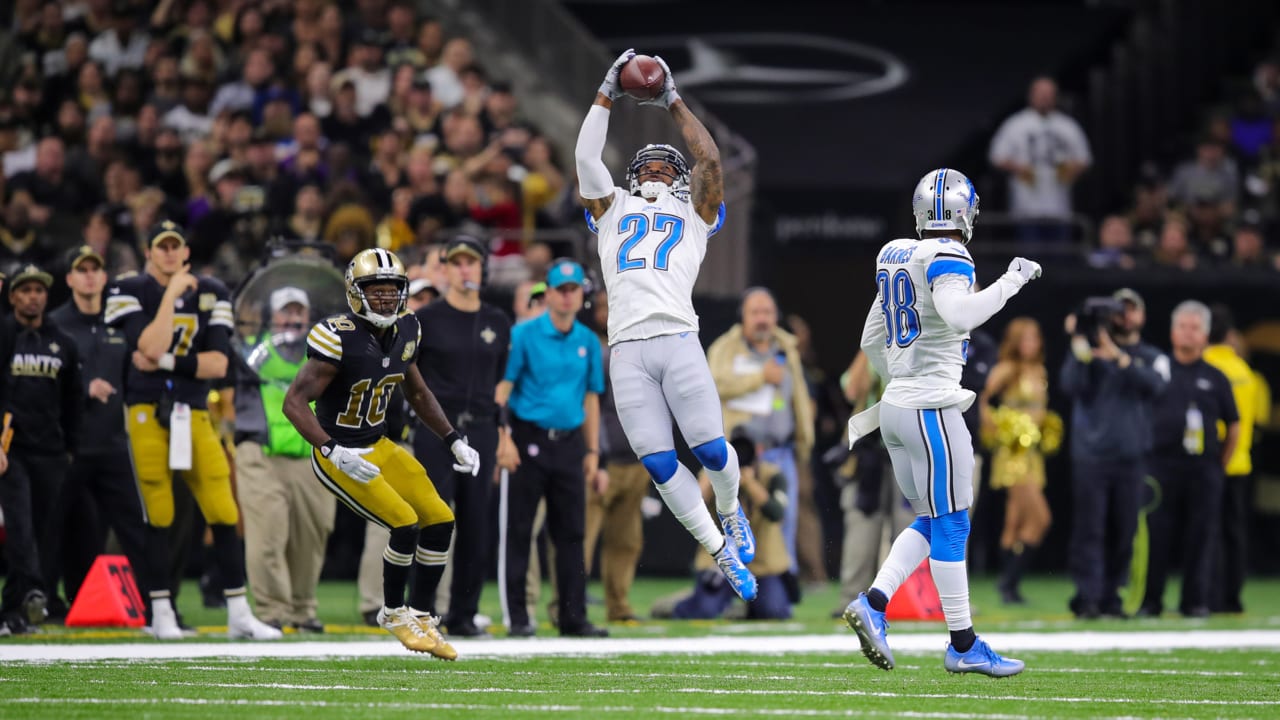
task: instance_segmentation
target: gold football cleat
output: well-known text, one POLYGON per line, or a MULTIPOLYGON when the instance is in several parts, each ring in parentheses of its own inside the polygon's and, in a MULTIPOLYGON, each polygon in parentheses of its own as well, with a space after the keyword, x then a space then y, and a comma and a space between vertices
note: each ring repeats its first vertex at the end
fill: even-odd
POLYGON ((439 620, 427 615, 422 619, 406 606, 393 609, 384 608, 378 612, 377 618, 380 626, 389 631, 410 651, 427 653, 443 659, 454 660, 457 656, 456 651, 444 641, 430 620, 439 620))

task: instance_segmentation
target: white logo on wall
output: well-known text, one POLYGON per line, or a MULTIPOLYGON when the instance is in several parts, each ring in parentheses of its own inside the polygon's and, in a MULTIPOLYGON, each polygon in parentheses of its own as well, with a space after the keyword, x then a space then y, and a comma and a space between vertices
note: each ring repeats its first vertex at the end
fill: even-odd
POLYGON ((695 98, 711 103, 760 104, 833 102, 886 93, 904 84, 911 75, 906 64, 893 54, 883 49, 848 40, 801 33, 723 33, 692 36, 650 36, 611 41, 611 45, 621 48, 634 47, 641 52, 661 54, 663 49, 678 48, 688 52, 691 66, 673 68, 679 89, 691 89, 695 98), (800 57, 793 65, 771 64, 762 58, 756 61, 752 55, 777 55, 776 50, 791 50, 800 57))

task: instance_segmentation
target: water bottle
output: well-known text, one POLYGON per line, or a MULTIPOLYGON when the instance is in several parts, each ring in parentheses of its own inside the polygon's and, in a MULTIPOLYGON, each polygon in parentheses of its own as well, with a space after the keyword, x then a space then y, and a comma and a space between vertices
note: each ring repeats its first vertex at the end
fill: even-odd
POLYGON ((1198 456, 1204 453, 1204 426, 1203 415, 1194 402, 1186 411, 1186 419, 1183 442, 1184 449, 1188 455, 1198 456))

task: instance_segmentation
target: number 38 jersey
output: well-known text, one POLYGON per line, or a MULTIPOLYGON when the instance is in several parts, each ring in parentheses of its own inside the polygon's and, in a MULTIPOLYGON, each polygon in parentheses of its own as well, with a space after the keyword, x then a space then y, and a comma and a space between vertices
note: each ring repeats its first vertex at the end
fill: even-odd
POLYGON ((421 342, 421 326, 413 314, 404 312, 380 339, 366 321, 350 313, 327 317, 312 328, 307 339, 307 356, 336 366, 338 372, 316 402, 315 413, 323 429, 341 446, 369 447, 385 434, 386 416, 396 388, 405 379, 407 368, 416 362, 421 342))
MULTIPOLYGON (((208 351, 217 351, 230 356, 230 338, 234 329, 232 309, 227 288, 215 278, 198 277, 197 288, 182 295, 175 301, 174 334, 168 352, 179 358, 208 351)), ((109 287, 105 295, 104 324, 121 329, 131 350, 136 350, 141 332, 154 320, 166 290, 150 273, 119 279, 109 287)), ((124 399, 127 405, 157 403, 167 384, 172 381, 173 401, 187 404, 194 409, 206 409, 211 382, 163 370, 145 372, 130 364, 127 375, 124 399)))
POLYGON ((598 235, 598 252, 609 300, 608 341, 610 345, 625 341, 698 331, 698 317, 694 310, 691 296, 707 247, 708 238, 719 230, 724 221, 725 209, 722 202, 715 223, 708 224, 698 214, 691 202, 667 192, 653 202, 630 194, 621 188, 615 188, 609 208, 597 221, 587 211, 588 227, 598 235))
POLYGON ((890 376, 882 399, 904 408, 941 408, 957 402, 963 365, 967 361, 968 333, 951 328, 937 312, 933 290, 935 283, 945 281, 967 283, 967 292, 973 292, 974 262, 964 245, 948 238, 898 239, 887 243, 878 254, 875 278, 878 302, 884 321, 886 359, 890 376))

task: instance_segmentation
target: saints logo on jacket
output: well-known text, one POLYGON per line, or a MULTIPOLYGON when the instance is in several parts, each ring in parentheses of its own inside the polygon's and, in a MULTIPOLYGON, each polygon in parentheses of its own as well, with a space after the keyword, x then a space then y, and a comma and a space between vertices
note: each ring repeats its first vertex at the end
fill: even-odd
POLYGON ((345 446, 370 446, 385 434, 386 415, 395 389, 405 378, 406 369, 416 361, 421 341, 421 326, 413 314, 405 313, 379 338, 368 323, 351 312, 323 319, 313 327, 307 338, 307 356, 335 365, 339 372, 316 402, 315 413, 323 429, 338 443, 345 446))

